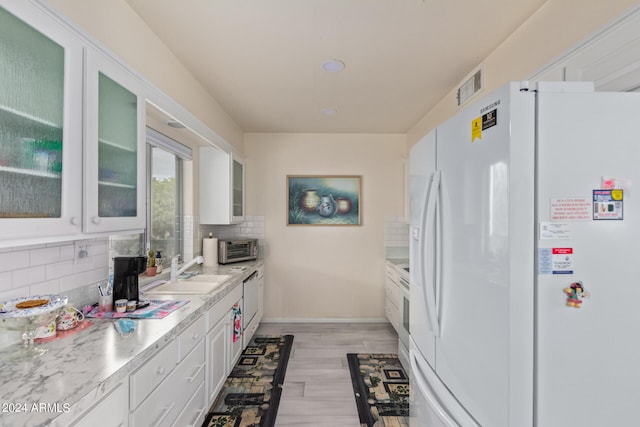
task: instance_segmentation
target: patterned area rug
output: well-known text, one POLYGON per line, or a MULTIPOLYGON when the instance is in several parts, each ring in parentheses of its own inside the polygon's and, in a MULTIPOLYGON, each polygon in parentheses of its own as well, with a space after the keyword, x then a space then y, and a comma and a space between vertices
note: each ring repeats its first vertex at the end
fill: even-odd
POLYGON ((405 427, 409 426, 409 379, 396 354, 354 354, 350 353, 347 356, 361 425, 369 427, 405 427))
POLYGON ((240 357, 216 399, 203 423, 203 427, 270 427, 274 426, 276 416, 288 361, 294 337, 290 335, 282 336, 255 336, 240 357))

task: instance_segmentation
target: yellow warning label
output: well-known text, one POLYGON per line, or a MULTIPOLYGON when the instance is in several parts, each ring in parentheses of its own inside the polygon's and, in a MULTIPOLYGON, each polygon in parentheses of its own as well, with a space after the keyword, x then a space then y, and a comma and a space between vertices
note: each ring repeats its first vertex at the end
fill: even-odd
POLYGON ((482 117, 477 117, 479 118, 474 119, 471 124, 472 138, 472 143, 476 138, 481 139, 482 137, 482 117))
POLYGON ((611 196, 613 200, 619 201, 623 199, 623 190, 611 190, 611 196))

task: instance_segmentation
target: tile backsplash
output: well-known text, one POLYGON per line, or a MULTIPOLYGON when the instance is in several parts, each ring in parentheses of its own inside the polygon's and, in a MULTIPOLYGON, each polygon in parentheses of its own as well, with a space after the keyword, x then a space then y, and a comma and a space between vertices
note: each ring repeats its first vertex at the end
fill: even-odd
MULTIPOLYGON (((254 238, 258 239, 258 249, 259 257, 264 257, 265 251, 265 216, 245 216, 245 220, 243 223, 228 225, 200 225, 201 238, 207 237, 209 233, 212 233, 213 237, 220 238, 254 238)), ((202 250, 202 245, 200 240, 200 254, 202 250)))
MULTIPOLYGON (((77 306, 96 302, 98 296, 96 283, 108 279, 109 273, 109 238, 84 239, 80 242, 88 245, 88 256, 76 260, 76 242, 71 241, 0 249, 0 301, 25 296, 41 294, 63 294, 68 296, 71 303, 77 306)), ((185 249, 183 259, 189 260, 202 253, 202 243, 201 238, 211 232, 217 237, 242 237, 259 239, 260 254, 264 255, 264 216, 247 216, 244 223, 231 225, 199 226, 196 217, 186 216, 184 220, 183 236, 185 249)))
POLYGON ((24 296, 42 294, 66 294, 73 305, 80 305, 97 300, 97 290, 91 285, 108 278, 108 237, 98 239, 83 239, 82 243, 88 245, 88 256, 76 260, 76 247, 74 241, 0 249, 0 300, 4 300, 24 296))
POLYGON ((384 228, 384 233, 385 255, 388 258, 408 258, 409 254, 409 225, 406 218, 402 216, 391 216, 389 217, 385 217, 384 228))

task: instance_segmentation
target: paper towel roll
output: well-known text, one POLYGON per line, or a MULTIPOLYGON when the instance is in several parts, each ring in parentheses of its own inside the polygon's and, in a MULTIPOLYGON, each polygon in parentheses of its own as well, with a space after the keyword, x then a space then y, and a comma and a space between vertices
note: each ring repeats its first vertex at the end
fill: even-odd
POLYGON ((218 238, 203 238, 203 255, 204 261, 203 266, 207 267, 214 266, 218 265, 218 238))

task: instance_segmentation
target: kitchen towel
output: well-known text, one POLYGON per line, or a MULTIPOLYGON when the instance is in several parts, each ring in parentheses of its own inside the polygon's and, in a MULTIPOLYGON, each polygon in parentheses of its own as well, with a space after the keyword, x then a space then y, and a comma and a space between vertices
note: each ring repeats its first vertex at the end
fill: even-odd
POLYGON ((210 237, 203 239, 203 255, 204 261, 203 266, 207 267, 216 266, 218 263, 218 239, 210 237))

